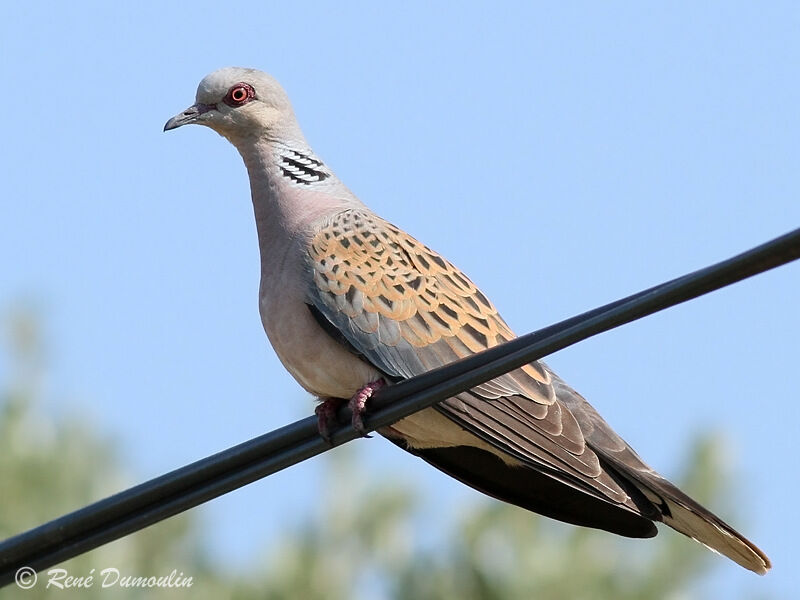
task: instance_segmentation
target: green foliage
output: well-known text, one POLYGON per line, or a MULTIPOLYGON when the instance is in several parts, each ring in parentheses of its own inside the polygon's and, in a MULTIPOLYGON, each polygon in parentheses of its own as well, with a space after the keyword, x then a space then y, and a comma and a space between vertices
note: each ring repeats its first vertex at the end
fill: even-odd
MULTIPOLYGON (((128 487, 134 481, 125 475, 113 439, 99 435, 85 418, 75 415, 57 417, 44 409, 46 404, 56 405, 45 397, 45 360, 36 320, 30 313, 21 313, 11 318, 9 353, 10 360, 9 379, 0 389, 0 480, 2 484, 2 506, 0 510, 0 539, 11 536, 128 487)), ((78 589, 46 588, 46 574, 41 573, 34 589, 23 591, 12 584, 0 591, 0 599, 25 597, 41 599, 144 598, 217 598, 225 595, 213 579, 204 579, 203 584, 187 589, 102 588, 99 572, 106 567, 116 568, 124 575, 158 576, 168 575, 172 569, 197 578, 205 573, 198 547, 197 527, 189 514, 165 522, 58 565, 74 576, 95 575, 94 585, 78 589)))

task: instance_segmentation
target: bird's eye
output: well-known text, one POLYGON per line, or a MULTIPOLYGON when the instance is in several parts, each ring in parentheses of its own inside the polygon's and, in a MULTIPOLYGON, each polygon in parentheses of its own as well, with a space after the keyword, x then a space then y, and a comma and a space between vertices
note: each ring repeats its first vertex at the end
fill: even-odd
POLYGON ((238 83, 230 88, 224 100, 226 104, 232 107, 236 107, 241 106, 255 97, 255 91, 249 84, 243 83, 238 83))

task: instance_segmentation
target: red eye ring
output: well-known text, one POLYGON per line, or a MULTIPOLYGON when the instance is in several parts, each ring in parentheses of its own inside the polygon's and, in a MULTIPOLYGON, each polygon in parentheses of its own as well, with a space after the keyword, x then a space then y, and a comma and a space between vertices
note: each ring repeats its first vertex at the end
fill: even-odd
POLYGON ((253 99, 255 96, 255 91, 249 84, 243 82, 232 85, 224 99, 225 104, 232 107, 239 107, 253 99))

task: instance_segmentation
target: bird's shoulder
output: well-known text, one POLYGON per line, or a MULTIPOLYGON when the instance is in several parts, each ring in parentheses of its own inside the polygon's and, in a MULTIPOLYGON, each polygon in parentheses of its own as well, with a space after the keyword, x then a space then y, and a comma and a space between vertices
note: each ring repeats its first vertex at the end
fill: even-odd
MULTIPOLYGON (((370 345, 408 346, 429 351, 416 356, 423 362, 407 369, 400 376, 410 376, 510 340, 516 337, 491 301, 462 271, 441 255, 396 226, 367 210, 349 209, 335 214, 320 222, 308 243, 307 258, 313 284, 312 296, 315 304, 346 334, 361 338, 372 336, 370 345)), ((545 384, 550 380, 545 370, 533 363, 523 368, 530 378, 545 384)))

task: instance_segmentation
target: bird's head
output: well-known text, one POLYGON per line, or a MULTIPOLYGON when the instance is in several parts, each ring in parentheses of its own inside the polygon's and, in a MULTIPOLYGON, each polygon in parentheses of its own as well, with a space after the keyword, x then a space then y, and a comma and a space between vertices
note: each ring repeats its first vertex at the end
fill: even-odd
POLYGON ((296 126, 288 97, 276 80, 266 73, 254 69, 228 67, 216 71, 206 76, 198 86, 195 104, 170 119, 164 126, 164 132, 188 124, 197 124, 209 127, 236 144, 249 138, 280 137, 284 128, 296 126))

